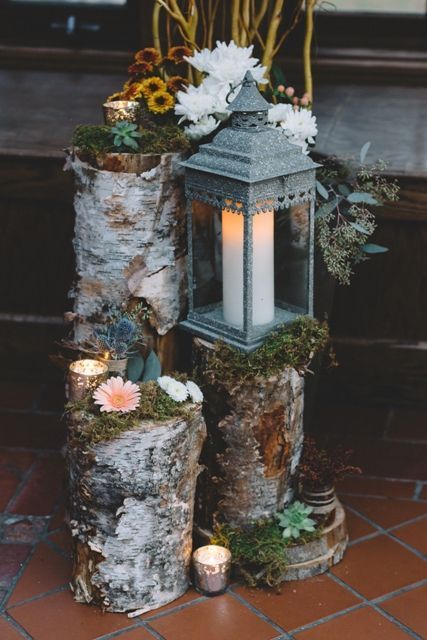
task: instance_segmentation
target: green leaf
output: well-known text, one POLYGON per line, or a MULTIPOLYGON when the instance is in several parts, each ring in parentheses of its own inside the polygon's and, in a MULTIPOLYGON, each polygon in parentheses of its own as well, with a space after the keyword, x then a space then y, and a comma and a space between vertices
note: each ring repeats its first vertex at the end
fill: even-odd
POLYGON ((362 246, 362 250, 364 253, 371 254, 376 254, 388 252, 389 250, 388 248, 383 246, 371 243, 368 243, 362 246))
POLYGON ((350 221, 349 223, 353 228, 362 233, 365 234, 369 235, 370 232, 364 227, 360 224, 356 222, 352 222, 350 221))
POLYGON ((129 380, 135 383, 140 380, 142 374, 144 369, 144 359, 141 354, 137 354, 129 358, 128 362, 127 371, 127 376, 129 380))
POLYGON ((338 185, 338 190, 343 196, 347 197, 351 192, 349 187, 345 184, 342 184, 338 185))
POLYGON ((143 382, 147 382, 151 380, 157 380, 157 378, 161 376, 161 365, 156 353, 152 350, 146 359, 144 371, 142 379, 143 382))
POLYGON ((379 203, 378 202, 371 194, 363 192, 354 192, 347 196, 347 200, 352 203, 364 203, 373 205, 377 205, 379 203))
POLYGON ((362 165, 365 162, 366 156, 368 152, 371 145, 371 142, 366 142, 362 147, 360 153, 360 161, 362 165))
POLYGON ((136 151, 140 150, 139 149, 139 146, 137 142, 131 138, 126 137, 123 142, 123 144, 132 149, 136 151))
POLYGON ((333 200, 328 202, 324 204, 317 210, 316 215, 317 218, 321 218, 326 216, 330 214, 337 206, 340 202, 342 198, 334 198, 333 200))
POLYGON ((326 200, 330 199, 329 198, 329 194, 327 190, 324 186, 320 181, 316 180, 316 189, 319 194, 326 200))
POLYGON ((273 64, 272 69, 272 74, 274 79, 278 86, 279 85, 281 84, 286 85, 286 78, 281 68, 275 64, 273 64))

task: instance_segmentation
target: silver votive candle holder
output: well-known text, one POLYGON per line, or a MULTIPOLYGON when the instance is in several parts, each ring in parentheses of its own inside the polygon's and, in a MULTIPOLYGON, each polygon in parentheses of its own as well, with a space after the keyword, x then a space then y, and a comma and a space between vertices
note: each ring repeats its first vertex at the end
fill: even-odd
POLYGON ((112 126, 119 122, 124 121, 139 124, 141 116, 141 106, 139 102, 135 101, 128 101, 123 100, 119 101, 113 101, 104 103, 103 106, 104 120, 106 125, 110 125, 112 126))
POLYGON ((193 554, 193 583, 196 590, 204 595, 209 597, 219 595, 225 592, 229 583, 231 564, 231 553, 227 548, 216 545, 206 545, 196 550, 193 554))
POLYGON ((73 362, 70 364, 68 376, 68 398, 69 402, 75 402, 84 398, 89 392, 93 392, 101 383, 107 380, 108 376, 108 365, 104 362, 92 359, 82 359, 73 362))

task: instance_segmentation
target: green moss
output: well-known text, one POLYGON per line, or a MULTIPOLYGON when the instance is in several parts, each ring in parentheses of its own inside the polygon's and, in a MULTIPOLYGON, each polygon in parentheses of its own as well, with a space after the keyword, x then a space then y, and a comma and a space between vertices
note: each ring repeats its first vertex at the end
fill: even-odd
POLYGON ((72 145, 79 148, 83 153, 94 154, 112 152, 115 150, 111 133, 111 127, 107 126, 91 125, 79 125, 75 130, 71 141, 72 145))
MULTIPOLYGON (((139 131, 141 135, 138 139, 138 148, 134 150, 128 149, 125 151, 130 153, 157 154, 176 152, 184 152, 190 150, 190 142, 181 129, 177 126, 172 124, 159 126, 149 129, 140 127, 139 131)), ((75 130, 71 142, 74 147, 78 147, 82 153, 91 156, 101 153, 123 152, 123 148, 114 146, 114 137, 111 132, 111 127, 102 125, 80 125, 75 130)))
POLYGON ((210 543, 227 547, 232 553, 232 562, 238 569, 249 586, 258 586, 265 585, 271 587, 279 587, 288 563, 287 558, 287 549, 291 546, 308 543, 317 538, 321 535, 321 527, 312 533, 305 533, 296 540, 284 539, 280 528, 275 520, 258 521, 250 527, 243 529, 224 524, 217 525, 210 543))
POLYGON ((270 335, 260 348, 248 354, 242 352, 222 342, 216 344, 213 353, 209 355, 207 366, 204 376, 212 383, 228 385, 241 383, 257 377, 267 377, 278 373, 288 366, 298 369, 305 369, 312 358, 317 352, 326 346, 329 336, 327 324, 305 316, 301 316, 290 325, 286 325, 270 335))
POLYGON ((138 427, 142 420, 152 420, 160 422, 176 417, 188 418, 191 414, 189 403, 177 403, 165 393, 159 386, 156 381, 150 381, 139 385, 141 392, 141 398, 138 408, 134 411, 122 414, 114 412, 109 413, 105 412, 101 413, 93 402, 90 395, 81 401, 67 405, 67 410, 72 412, 83 411, 85 418, 85 425, 84 430, 77 432, 75 436, 78 440, 87 444, 95 444, 102 441, 106 441, 117 437, 123 432, 138 427))

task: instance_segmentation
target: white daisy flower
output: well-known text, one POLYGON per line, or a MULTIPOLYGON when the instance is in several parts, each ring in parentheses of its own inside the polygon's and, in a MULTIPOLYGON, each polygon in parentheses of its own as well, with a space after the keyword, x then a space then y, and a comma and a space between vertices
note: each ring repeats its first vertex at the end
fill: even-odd
POLYGON ((200 388, 197 384, 192 381, 187 381, 186 386, 186 387, 191 398, 193 402, 198 403, 202 403, 204 398, 203 394, 200 388))

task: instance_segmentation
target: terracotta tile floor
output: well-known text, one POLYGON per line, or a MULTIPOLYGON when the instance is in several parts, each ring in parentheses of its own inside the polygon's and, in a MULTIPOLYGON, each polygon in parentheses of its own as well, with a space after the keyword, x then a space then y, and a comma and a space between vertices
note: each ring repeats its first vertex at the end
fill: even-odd
MULTIPOLYGON (((184 597, 168 606, 133 620, 122 614, 104 614, 96 608, 75 603, 68 586, 71 562, 69 534, 65 525, 62 486, 63 462, 57 447, 63 436, 52 438, 52 449, 43 449, 52 426, 42 430, 41 444, 33 449, 37 434, 27 432, 36 423, 21 426, 19 436, 10 433, 5 440, 15 445, 0 448, 0 617, 0 640, 261 640, 402 640, 406 638, 427 639, 427 569, 424 557, 427 551, 427 473, 401 475, 414 458, 413 450, 407 460, 403 446, 400 464, 394 461, 395 475, 389 474, 390 467, 383 462, 378 468, 387 468, 387 477, 371 475, 347 479, 339 488, 342 500, 346 504, 351 542, 343 561, 329 573, 306 581, 285 584, 280 595, 270 591, 249 589, 237 583, 223 596, 207 599, 190 590, 184 597)), ((36 385, 25 387, 22 398, 13 386, 6 388, 13 403, 12 412, 23 422, 28 408, 38 408, 30 392, 43 396, 44 410, 51 426, 54 414, 48 403, 46 390, 36 385)), ((427 446, 427 429, 422 432, 422 417, 417 413, 417 446, 421 438, 427 446)), ((408 423, 403 417, 391 436, 404 438, 403 425, 408 423)), ((374 411, 374 420, 386 419, 387 411, 374 411)), ((375 451, 381 451, 381 439, 375 441, 375 451)), ((407 447, 413 433, 409 424, 407 447)), ((367 457, 372 461, 372 449, 367 457)))

